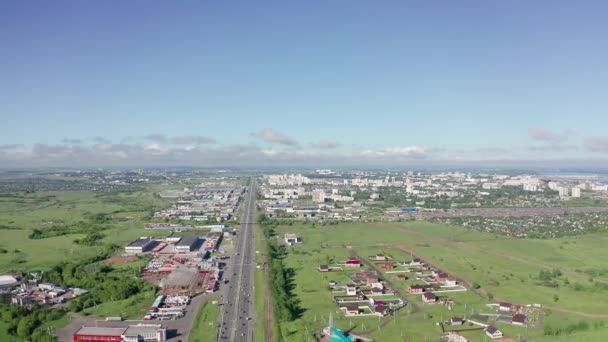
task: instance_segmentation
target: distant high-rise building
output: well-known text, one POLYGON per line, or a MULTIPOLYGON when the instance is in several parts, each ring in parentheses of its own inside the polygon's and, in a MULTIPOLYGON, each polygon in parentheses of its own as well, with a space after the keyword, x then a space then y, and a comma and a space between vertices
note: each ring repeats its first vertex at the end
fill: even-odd
POLYGON ((321 203, 325 201, 326 194, 325 193, 323 190, 313 190, 312 194, 312 198, 313 202, 321 203))
POLYGON ((571 189, 571 196, 574 198, 580 198, 581 196, 581 189, 576 187, 571 189))

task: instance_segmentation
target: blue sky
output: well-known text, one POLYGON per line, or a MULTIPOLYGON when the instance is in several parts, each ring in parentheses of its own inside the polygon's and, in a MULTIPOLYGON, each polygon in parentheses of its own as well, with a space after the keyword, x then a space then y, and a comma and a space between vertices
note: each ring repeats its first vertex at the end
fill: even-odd
POLYGON ((500 1, 334 1, 278 2, 128 1, 4 1, 0 3, 0 134, 0 163, 6 165, 119 164, 250 164, 379 163, 419 161, 552 160, 593 160, 602 165, 608 158, 608 22, 606 1, 500 1))

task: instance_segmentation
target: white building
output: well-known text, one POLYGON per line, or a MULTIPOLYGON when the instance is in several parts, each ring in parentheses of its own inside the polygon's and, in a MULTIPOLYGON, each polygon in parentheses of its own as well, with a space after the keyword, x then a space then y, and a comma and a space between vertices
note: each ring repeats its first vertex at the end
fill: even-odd
POLYGON ((313 190, 312 193, 312 198, 313 202, 319 203, 323 203, 325 200, 326 195, 324 191, 322 190, 313 190))
POLYGON ((571 191, 571 196, 574 198, 580 198, 581 196, 581 189, 579 188, 572 188, 571 191))
POLYGON ((288 233, 284 235, 284 240, 286 244, 291 245, 302 242, 300 238, 298 238, 296 234, 290 233, 288 233))
POLYGON ((141 254, 147 252, 152 249, 153 245, 154 247, 155 242, 152 238, 148 237, 142 237, 132 242, 128 245, 125 248, 125 253, 130 254, 141 254))

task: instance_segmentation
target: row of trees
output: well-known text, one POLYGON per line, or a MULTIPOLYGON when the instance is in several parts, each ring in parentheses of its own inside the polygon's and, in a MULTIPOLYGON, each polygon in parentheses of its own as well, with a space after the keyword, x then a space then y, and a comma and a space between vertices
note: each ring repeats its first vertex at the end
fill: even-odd
POLYGON ((261 226, 267 242, 268 264, 269 284, 274 306, 274 314, 278 321, 292 321, 300 317, 304 311, 300 305, 300 301, 293 293, 295 286, 294 282, 295 270, 286 266, 283 261, 288 254, 285 245, 278 245, 275 238, 275 232, 274 228, 278 222, 268 220, 264 215, 260 219, 261 226))

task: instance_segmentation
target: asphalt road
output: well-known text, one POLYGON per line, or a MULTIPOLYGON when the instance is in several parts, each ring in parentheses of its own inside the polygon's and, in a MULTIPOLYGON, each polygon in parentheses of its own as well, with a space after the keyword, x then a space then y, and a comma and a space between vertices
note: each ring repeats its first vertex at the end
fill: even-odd
POLYGON ((255 180, 253 177, 243 206, 241 226, 237 234, 232 262, 224 273, 224 278, 229 280, 228 288, 224 291, 219 333, 216 341, 249 342, 254 339, 255 319, 255 310, 253 305, 254 295, 253 285, 255 268, 254 233, 255 209, 255 180))

